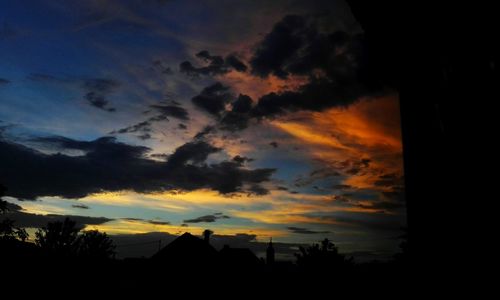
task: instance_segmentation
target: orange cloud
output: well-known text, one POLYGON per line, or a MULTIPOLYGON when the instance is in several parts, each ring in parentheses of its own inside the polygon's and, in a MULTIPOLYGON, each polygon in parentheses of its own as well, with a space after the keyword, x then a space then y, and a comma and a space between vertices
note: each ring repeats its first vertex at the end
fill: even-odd
POLYGON ((272 125, 286 133, 306 147, 313 158, 322 161, 324 166, 333 165, 339 161, 369 159, 370 163, 369 168, 364 172, 349 176, 344 183, 356 187, 382 189, 374 184, 382 174, 394 173, 403 175, 401 131, 398 94, 387 96, 373 99, 369 98, 360 101, 346 108, 334 108, 321 112, 299 112, 282 119, 273 121, 272 125))

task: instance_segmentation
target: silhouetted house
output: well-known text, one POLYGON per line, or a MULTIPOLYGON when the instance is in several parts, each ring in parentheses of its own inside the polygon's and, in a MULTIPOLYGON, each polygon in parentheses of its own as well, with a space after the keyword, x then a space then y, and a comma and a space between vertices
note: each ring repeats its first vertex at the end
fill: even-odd
POLYGON ((187 267, 192 266, 204 266, 217 264, 218 252, 207 242, 186 232, 159 251, 159 252, 152 256, 152 260, 170 265, 171 266, 187 267))
POLYGON ((275 260, 275 251, 272 242, 272 238, 271 238, 267 248, 266 251, 266 261, 268 265, 274 264, 275 260))
POLYGON ((259 265, 260 261, 256 255, 248 248, 232 248, 226 245, 219 251, 220 263, 227 267, 235 268, 244 267, 246 268, 251 267, 255 267, 259 265))

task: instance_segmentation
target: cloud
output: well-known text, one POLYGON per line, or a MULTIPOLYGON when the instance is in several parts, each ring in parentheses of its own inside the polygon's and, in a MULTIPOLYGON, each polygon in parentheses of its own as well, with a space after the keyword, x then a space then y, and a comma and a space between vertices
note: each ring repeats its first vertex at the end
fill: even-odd
POLYGON ((82 204, 73 204, 72 207, 74 208, 85 209, 89 209, 89 206, 82 204))
POLYGON ((0 78, 0 86, 9 84, 10 82, 10 81, 4 78, 0 78))
POLYGON ((239 163, 241 165, 245 164, 246 162, 250 162, 254 160, 251 158, 246 157, 238 155, 237 155, 231 159, 235 162, 239 163))
POLYGON ((277 142, 273 141, 268 144, 274 148, 278 148, 279 144, 277 142))
POLYGON ((171 117, 173 117, 182 120, 189 120, 189 115, 187 111, 183 107, 175 105, 151 105, 150 107, 160 112, 160 116, 171 117))
POLYGON ((151 125, 152 127, 152 122, 148 120, 149 121, 144 121, 125 127, 118 130, 114 130, 109 133, 110 134, 117 134, 141 132, 146 133, 151 132, 152 130, 151 125))
POLYGON ((0 215, 0 220, 7 218, 15 221, 16 226, 22 227, 39 228, 46 226, 48 222, 62 221, 66 218, 69 218, 74 221, 81 229, 87 225, 100 225, 112 221, 113 219, 102 217, 93 217, 85 216, 69 215, 47 214, 48 215, 34 214, 28 213, 20 211, 13 211, 5 214, 0 215))
MULTIPOLYGON (((351 176, 363 174, 369 170, 370 159, 348 159, 339 161, 335 160, 331 160, 327 162, 323 162, 324 167, 319 168, 314 170, 310 172, 306 178, 300 177, 295 180, 295 185, 299 187, 302 186, 306 186, 316 181, 327 178, 345 176, 351 176)), ((340 189, 345 189, 347 185, 338 185, 337 188, 340 189)))
POLYGON ((252 108, 253 101, 250 97, 246 95, 240 94, 236 100, 231 103, 231 109, 224 112, 224 114, 219 121, 221 129, 232 131, 236 131, 246 129, 250 118, 249 114, 252 108))
POLYGON ((287 227, 287 229, 293 233, 300 234, 326 234, 331 233, 328 231, 315 231, 304 228, 298 227, 287 227))
POLYGON ((113 79, 105 78, 96 78, 74 77, 59 77, 48 74, 40 73, 30 73, 27 77, 27 79, 35 82, 45 83, 49 83, 57 85, 76 87, 82 89, 84 93, 83 98, 92 106, 105 111, 112 112, 116 112, 115 108, 109 106, 110 102, 107 98, 111 95, 116 92, 121 85, 121 83, 113 79))
POLYGON ((195 140, 199 140, 203 139, 208 135, 212 133, 216 132, 216 128, 214 126, 208 125, 201 130, 201 131, 197 133, 194 137, 195 140))
POLYGON ((239 59, 233 54, 232 54, 226 57, 226 64, 227 64, 237 71, 242 72, 246 72, 247 70, 247 66, 239 59))
MULTIPOLYGON (((333 31, 322 28, 323 17, 288 15, 274 25, 273 29, 257 44, 249 62, 253 76, 260 78, 272 80, 271 75, 287 82, 294 78, 300 78, 298 86, 284 88, 262 95, 253 103, 249 97, 244 99, 244 106, 234 101, 232 108, 226 109, 230 97, 218 98, 216 102, 210 99, 196 98, 199 105, 217 118, 222 129, 234 131, 247 128, 249 120, 273 119, 290 112, 305 111, 319 112, 331 108, 345 108, 366 96, 373 96, 385 93, 383 83, 378 83, 376 78, 367 75, 377 72, 366 72, 364 40, 362 34, 352 34, 341 31, 333 31)), ((197 54, 212 65, 221 65, 224 60, 218 56, 211 56, 206 50, 197 54)), ((200 70, 195 71, 190 63, 185 62, 185 68, 193 72, 200 72, 200 70)))
POLYGON ((154 225, 170 225, 171 223, 167 221, 162 221, 152 220, 148 220, 147 222, 154 225))
POLYGON ((229 219, 230 217, 226 215, 224 215, 220 213, 217 213, 212 215, 207 215, 201 216, 193 219, 189 219, 182 221, 185 223, 210 223, 215 222, 220 219, 229 219))
POLYGON ((201 189, 211 189, 223 194, 250 192, 247 187, 269 181, 275 170, 267 168, 255 169, 242 168, 240 164, 233 161, 224 161, 208 165, 204 161, 211 154, 221 150, 201 141, 186 143, 175 150, 166 161, 151 160, 145 156, 151 151, 148 147, 130 145, 118 142, 113 137, 105 137, 90 141, 80 141, 58 136, 34 138, 34 142, 59 153, 50 155, 22 145, 0 139, 0 156, 11 158, 2 164, 0 171, 0 179, 8 188, 7 195, 21 199, 30 200, 43 196, 58 196, 66 198, 81 198, 91 194, 107 191, 121 191, 130 190, 141 193, 175 190, 191 191, 201 189), (78 156, 68 156, 59 152, 67 150, 80 150, 85 154, 78 156))
MULTIPOLYGON (((151 133, 153 130, 153 124, 157 122, 164 121, 169 121, 169 117, 176 118, 185 121, 189 120, 189 115, 188 111, 179 105, 175 101, 173 105, 150 105, 150 108, 159 113, 145 120, 135 124, 116 130, 115 130, 108 133, 112 135, 116 134, 135 133, 140 132, 141 134, 135 137, 144 140, 152 138, 151 133)), ((147 111, 143 113, 149 113, 152 111, 147 111)), ((182 124, 182 126, 186 126, 182 124)))
POLYGON ((219 116, 224 111, 227 104, 229 103, 233 96, 228 92, 229 88, 223 85, 219 82, 204 88, 200 94, 192 98, 193 104, 198 107, 214 116, 219 116))
POLYGON ((228 55, 225 59, 221 56, 211 55, 208 51, 204 50, 196 54, 197 58, 205 62, 208 65, 201 67, 194 67, 192 63, 188 61, 182 62, 179 67, 181 72, 189 76, 194 77, 199 77, 200 75, 207 76, 213 76, 226 74, 232 70, 236 70, 238 72, 244 72, 247 70, 247 66, 238 58, 233 54, 228 55))
MULTIPOLYGON (((153 124, 158 122, 165 121, 169 121, 170 117, 185 121, 189 120, 189 112, 178 103, 172 100, 172 104, 158 104, 150 105, 151 110, 145 111, 144 114, 149 114, 152 112, 156 112, 155 115, 150 117, 145 120, 123 128, 109 132, 110 135, 130 133, 135 133, 139 132, 141 134, 136 136, 138 138, 142 140, 152 139, 151 132, 155 131, 153 128, 153 124)), ((183 124, 179 124, 179 128, 184 129, 188 128, 183 124)))
POLYGON ((84 98, 93 106, 100 109, 110 112, 116 111, 115 108, 108 107, 109 102, 106 98, 110 94, 114 92, 120 85, 117 81, 109 79, 97 78, 92 79, 88 79, 84 81, 82 87, 86 93, 85 92, 84 98))
POLYGON ((168 161, 168 165, 172 167, 182 166, 189 162, 190 163, 197 164, 201 163, 205 161, 209 155, 220 151, 222 149, 214 147, 206 142, 200 141, 196 141, 194 142, 190 142, 183 145, 176 149, 173 154, 169 157, 168 161))
POLYGON ((155 69, 159 70, 162 74, 167 75, 172 75, 173 73, 172 69, 164 64, 161 60, 154 60, 152 64, 155 69))

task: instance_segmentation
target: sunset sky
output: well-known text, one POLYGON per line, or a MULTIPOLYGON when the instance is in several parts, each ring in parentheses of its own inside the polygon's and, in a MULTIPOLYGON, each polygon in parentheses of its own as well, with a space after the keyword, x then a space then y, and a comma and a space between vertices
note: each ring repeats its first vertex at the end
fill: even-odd
POLYGON ((117 237, 163 232, 173 236, 187 231, 198 235, 207 227, 230 241, 242 238, 247 244, 274 241, 293 248, 297 244, 318 242, 327 236, 342 252, 373 257, 386 257, 398 251, 398 240, 406 221, 398 92, 378 81, 376 72, 368 68, 362 30, 343 1, 229 1, 132 0, 38 1, 19 0, 0 2, 0 183, 8 189, 4 199, 12 203, 20 225, 33 228, 63 216, 73 216, 88 229, 97 229, 117 237))

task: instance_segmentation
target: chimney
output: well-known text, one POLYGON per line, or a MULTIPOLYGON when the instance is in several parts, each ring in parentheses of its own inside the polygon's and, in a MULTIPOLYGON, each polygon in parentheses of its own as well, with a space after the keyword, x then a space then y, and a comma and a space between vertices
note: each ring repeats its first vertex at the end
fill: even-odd
POLYGON ((204 241, 207 242, 208 245, 209 241, 210 237, 213 233, 214 232, 208 229, 204 230, 203 233, 204 241))

